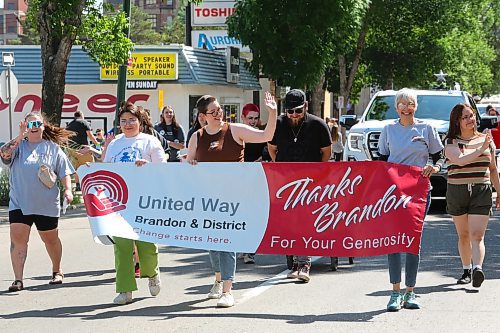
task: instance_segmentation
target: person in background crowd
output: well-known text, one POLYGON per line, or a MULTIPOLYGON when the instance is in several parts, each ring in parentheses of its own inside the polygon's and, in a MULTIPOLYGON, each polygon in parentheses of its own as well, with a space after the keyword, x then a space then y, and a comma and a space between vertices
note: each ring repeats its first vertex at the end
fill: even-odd
POLYGON ((343 141, 341 131, 336 119, 332 118, 330 121, 331 123, 331 127, 332 149, 332 159, 335 161, 342 161, 344 147, 343 146, 343 141))
MULTIPOLYGON (((147 163, 166 163, 167 159, 160 143, 155 137, 141 132, 141 125, 144 120, 144 112, 132 103, 124 101, 120 108, 119 114, 121 134, 113 138, 112 134, 108 135, 112 140, 106 147, 104 161, 109 163, 126 162, 141 166, 147 163)), ((123 305, 132 302, 132 292, 138 289, 135 278, 134 261, 134 243, 137 246, 140 264, 141 277, 148 277, 150 294, 155 297, 160 293, 161 285, 158 263, 158 246, 152 243, 118 237, 114 237, 114 241, 117 297, 112 301, 116 304, 123 305)))
POLYGON ((174 111, 172 107, 168 105, 163 108, 160 119, 160 123, 155 126, 155 130, 159 132, 167 141, 170 148, 169 153, 169 162, 180 162, 179 151, 185 148, 185 135, 183 129, 181 125, 177 123, 174 111))
MULTIPOLYGON (((241 116, 242 122, 247 125, 254 128, 259 128, 260 120, 260 109, 257 104, 248 103, 243 106, 241 116)), ((244 162, 259 162, 263 160, 263 153, 264 149, 267 145, 266 141, 259 143, 245 143, 244 152, 244 162)), ((242 253, 239 258, 243 259, 245 264, 255 264, 255 253, 242 253)))
POLYGON ((168 143, 167 139, 154 128, 151 116, 150 111, 151 110, 140 107, 138 107, 141 112, 143 112, 143 120, 141 126, 141 132, 152 135, 157 138, 160 142, 164 150, 165 154, 168 154, 167 158, 167 160, 171 153, 172 153, 168 143))
POLYGON ((67 144, 70 138, 74 133, 52 125, 44 120, 43 116, 39 113, 29 113, 19 125, 19 132, 18 136, 1 147, 0 154, 3 163, 9 166, 10 171, 9 180, 10 189, 9 196, 9 214, 11 246, 10 250, 11 260, 15 278, 8 290, 13 293, 24 289, 23 276, 31 227, 35 225, 48 253, 52 263, 52 278, 48 284, 62 284, 64 275, 61 268, 62 244, 58 234, 58 222, 60 214, 60 198, 59 183, 64 187, 63 195, 66 202, 71 203, 73 199, 71 188, 71 176, 75 171, 66 155, 59 145, 67 144), (39 175, 42 165, 55 174, 53 182, 43 182, 39 175))
MULTIPOLYGON (((97 142, 97 144, 91 144, 89 148, 89 149, 92 153, 94 158, 94 160, 101 162, 102 160, 102 153, 103 147, 105 143, 104 130, 102 129, 97 129, 95 133, 95 137, 97 142)), ((85 145, 81 148, 79 152, 83 154, 84 153, 86 153, 85 145)))
MULTIPOLYGON (((244 145, 248 143, 266 142, 271 139, 275 129, 277 108, 275 100, 270 93, 266 91, 265 103, 269 112, 269 120, 264 130, 259 130, 244 124, 228 123, 223 121, 223 110, 215 97, 208 95, 201 96, 197 103, 198 112, 205 114, 207 123, 191 137, 188 150, 187 162, 194 165, 198 162, 243 162, 244 145)), ((215 275, 215 281, 208 295, 209 299, 218 299, 217 307, 230 307, 234 305, 234 298, 231 292, 236 266, 236 253, 221 251, 209 251, 210 259, 215 275)))
POLYGON ((478 133, 475 112, 468 104, 458 104, 451 110, 449 128, 446 138, 445 155, 448 160, 448 184, 446 196, 447 204, 447 212, 452 216, 458 235, 458 248, 463 267, 463 275, 458 279, 457 284, 468 284, 472 281, 472 285, 477 288, 481 286, 485 278, 482 266, 485 255, 484 237, 488 224, 492 206, 492 183, 497 193, 495 208, 500 208, 500 185, 499 176, 495 160, 495 148, 490 133, 478 133))
MULTIPOLYGON (((380 160, 423 168, 422 177, 429 177, 441 169, 442 155, 443 146, 437 131, 432 125, 415 118, 415 114, 418 108, 416 92, 410 89, 405 88, 398 91, 395 96, 395 107, 400 119, 392 121, 384 127, 379 138, 378 147, 380 160), (434 163, 429 165, 429 155, 434 163)), ((405 275, 406 292, 402 296, 400 291, 401 275, 401 253, 388 254, 390 283, 392 284, 392 291, 386 311, 399 311, 402 306, 408 309, 419 309, 420 305, 416 299, 414 289, 416 282, 420 256, 406 252, 405 275)), ((426 214, 430 203, 430 190, 429 188, 426 206, 426 214)))
POLYGON ((197 131, 201 128, 206 125, 206 115, 202 113, 198 112, 197 111, 197 116, 195 121, 193 125, 189 130, 187 136, 186 144, 186 148, 188 148, 188 145, 191 137, 193 133, 197 131))
MULTIPOLYGON (((67 125, 66 129, 76 133, 71 138, 71 143, 68 150, 68 155, 76 171, 80 165, 81 166, 88 162, 93 162, 94 160, 92 151, 86 150, 80 152, 80 149, 89 145, 89 140, 95 145, 99 144, 92 132, 90 124, 84 119, 84 115, 82 111, 76 111, 74 114, 74 120, 67 125)), ((79 181, 78 176, 75 172, 76 189, 79 190, 79 181)))
POLYGON ((97 143, 98 144, 102 146, 104 144, 105 140, 105 133, 103 129, 99 128, 97 130, 96 128, 95 136, 97 143))
MULTIPOLYGON (((268 150, 273 162, 325 162, 329 160, 331 156, 331 135, 328 127, 324 120, 307 112, 308 106, 305 93, 301 90, 297 89, 292 89, 285 95, 284 104, 286 114, 278 117, 276 129, 274 136, 268 144, 268 150)), ((310 279, 311 256, 294 256, 292 268, 287 277, 297 279, 308 283, 310 279)))
POLYGON ((325 123, 326 123, 330 130, 331 132, 332 126, 332 118, 326 117, 325 119, 325 123))
POLYGON ((486 114, 490 116, 499 116, 499 114, 497 110, 491 105, 488 105, 486 108, 486 114))

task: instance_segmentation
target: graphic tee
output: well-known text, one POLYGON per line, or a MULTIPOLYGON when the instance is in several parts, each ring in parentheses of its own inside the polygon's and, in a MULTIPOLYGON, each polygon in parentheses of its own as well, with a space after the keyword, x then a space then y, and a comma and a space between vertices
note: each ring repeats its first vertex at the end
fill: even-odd
MULTIPOLYGON (((183 129, 179 124, 179 128, 176 128, 172 125, 166 125, 164 122, 159 124, 154 127, 156 131, 167 140, 172 142, 179 143, 185 143, 185 137, 183 129)), ((170 156, 168 161, 176 161, 174 162, 180 161, 179 150, 174 148, 170 146, 170 150, 169 152, 170 156)))
POLYGON ((57 144, 50 141, 44 140, 37 143, 31 143, 26 140, 22 140, 18 147, 14 150, 10 164, 6 161, 10 168, 10 174, 9 178, 10 192, 9 211, 20 209, 24 215, 32 215, 34 214, 53 217, 60 217, 60 198, 58 183, 50 189, 43 185, 38 177, 38 171, 41 164, 46 164, 56 173, 58 181, 68 175, 75 173, 75 171, 67 156, 57 144))
POLYGON ((389 155, 388 162, 396 163, 420 167, 425 167, 429 159, 429 155, 437 153, 443 150, 443 145, 436 129, 431 125, 419 119, 415 119, 413 125, 409 126, 402 126, 398 119, 384 127, 379 138, 378 149, 380 154, 385 155, 389 155))
POLYGON ((157 163, 166 163, 166 156, 159 140, 153 136, 143 133, 139 133, 136 137, 127 138, 123 133, 119 135, 107 146, 104 161, 114 163, 120 162, 127 163, 134 162, 139 159, 144 159, 150 162, 157 163))

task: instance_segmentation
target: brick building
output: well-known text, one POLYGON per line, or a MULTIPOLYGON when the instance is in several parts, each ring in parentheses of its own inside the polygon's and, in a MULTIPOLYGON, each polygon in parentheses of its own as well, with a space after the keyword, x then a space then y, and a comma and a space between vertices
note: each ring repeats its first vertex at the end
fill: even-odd
MULTIPOLYGON (((162 28, 167 24, 171 22, 176 12, 182 1, 178 0, 131 0, 131 3, 134 4, 148 15, 148 17, 151 22, 153 27, 157 32, 161 32, 162 28)), ((123 5, 123 0, 104 0, 104 2, 113 4, 115 8, 119 8, 123 5)))
POLYGON ((0 45, 8 44, 10 40, 15 40, 19 39, 19 35, 22 34, 22 27, 19 20, 24 20, 27 10, 27 6, 24 0, 3 0, 3 8, 0 8, 0 45))

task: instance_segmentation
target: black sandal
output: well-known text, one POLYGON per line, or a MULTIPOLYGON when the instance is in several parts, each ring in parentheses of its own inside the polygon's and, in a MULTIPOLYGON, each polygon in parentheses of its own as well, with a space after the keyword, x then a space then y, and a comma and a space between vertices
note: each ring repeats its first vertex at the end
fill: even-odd
POLYGON ((12 284, 8 289, 9 292, 18 292, 24 289, 23 283, 22 280, 15 280, 12 284))
POLYGON ((49 284, 53 285, 57 284, 61 284, 63 283, 63 279, 64 277, 63 273, 59 272, 53 272, 52 277, 52 278, 49 282, 49 284))

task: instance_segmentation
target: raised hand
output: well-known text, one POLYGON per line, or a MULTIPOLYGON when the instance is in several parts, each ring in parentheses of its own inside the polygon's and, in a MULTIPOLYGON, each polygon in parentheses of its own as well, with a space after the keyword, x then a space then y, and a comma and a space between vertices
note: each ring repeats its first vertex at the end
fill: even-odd
POLYGON ((27 125, 27 121, 25 120, 19 122, 19 135, 23 138, 27 135, 28 131, 27 125))
POLYGON ((277 110, 277 104, 275 100, 274 96, 272 96, 270 92, 266 91, 265 94, 265 99, 264 101, 267 108, 271 111, 271 110, 276 112, 277 110))
POLYGON ((111 141, 113 141, 115 139, 115 135, 114 133, 110 133, 106 135, 105 140, 104 146, 107 147, 111 141))
POLYGON ((483 144, 480 149, 481 152, 483 152, 489 149, 490 145, 492 141, 492 138, 490 130, 487 130, 485 134, 486 134, 485 137, 483 144))

